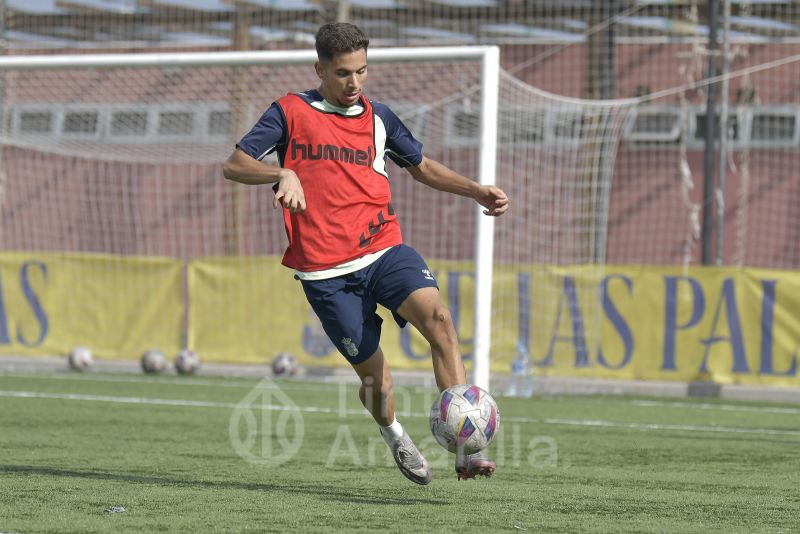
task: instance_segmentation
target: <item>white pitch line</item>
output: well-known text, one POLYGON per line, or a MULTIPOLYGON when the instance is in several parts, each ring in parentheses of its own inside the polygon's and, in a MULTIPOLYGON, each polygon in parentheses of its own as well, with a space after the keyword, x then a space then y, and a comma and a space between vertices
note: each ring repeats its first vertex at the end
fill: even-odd
MULTIPOLYGON (((776 435, 793 436, 800 436, 800 430, 759 429, 753 428, 726 427, 716 426, 676 425, 652 423, 626 423, 596 420, 543 419, 541 422, 545 424, 575 426, 603 427, 616 428, 650 430, 672 430, 698 432, 708 432, 731 433, 776 435)), ((516 418, 504 418, 504 421, 512 420, 516 418)))
MULTIPOLYGON (((37 373, 4 372, 0 371, 0 378, 24 378, 46 380, 69 381, 103 383, 128 383, 139 384, 191 386, 189 387, 206 386, 243 389, 244 388, 251 389, 262 380, 265 376, 241 377, 243 376, 225 377, 221 376, 219 380, 211 380, 193 377, 183 379, 179 377, 171 378, 162 377, 154 378, 149 378, 145 376, 116 376, 73 373, 55 374, 49 375, 37 373)), ((281 389, 294 390, 303 390, 327 388, 332 390, 334 386, 347 385, 354 385, 344 379, 339 381, 316 382, 312 385, 300 383, 295 384, 279 379, 281 389)))
MULTIPOLYGON (((212 380, 195 377, 184 379, 178 377, 172 378, 160 377, 156 380, 143 376, 116 376, 68 373, 58 374, 24 373, 0 371, 0 377, 18 377, 45 380, 109 383, 162 384, 196 387, 216 387, 242 389, 251 389, 265 377, 223 377, 219 380, 212 380)), ((745 405, 652 400, 611 399, 606 398, 595 402, 630 405, 648 408, 662 408, 662 407, 699 410, 800 415, 800 408, 772 406, 755 406, 745 405)), ((280 381, 279 386, 282 390, 304 391, 350 387, 355 387, 356 383, 345 377, 329 377, 327 381, 316 381, 312 384, 280 381)), ((431 388, 420 386, 396 386, 396 389, 410 389, 420 392, 435 387, 431 384, 431 388)), ((543 402, 549 399, 538 398, 543 402)))
MULTIPOLYGON (((255 376, 251 378, 242 376, 220 377, 220 380, 206 379, 199 377, 186 378, 176 377, 171 379, 166 377, 151 378, 144 376, 117 376, 70 373, 58 374, 24 373, 0 371, 0 378, 7 377, 11 378, 18 377, 45 380, 70 381, 104 383, 164 384, 194 387, 216 387, 242 389, 251 389, 264 378, 255 376)), ((650 408, 671 408, 737 412, 800 415, 800 408, 772 406, 753 406, 747 405, 650 400, 612 399, 607 398, 595 401, 607 404, 622 404, 650 408)), ((356 383, 344 376, 342 377, 330 377, 325 381, 316 381, 312 384, 287 381, 280 381, 279 386, 282 390, 304 391, 350 387, 355 387, 356 383)), ((395 386, 398 390, 403 389, 421 392, 435 387, 431 384, 431 388, 423 386, 395 386)))
POLYGON ((140 404, 163 405, 201 407, 227 408, 233 408, 237 405, 233 403, 226 403, 172 399, 165 399, 134 397, 121 397, 94 395, 72 394, 47 393, 23 391, 0 391, 0 397, 49 399, 104 402, 126 404, 140 404))
POLYGON ((627 402, 633 405, 645 407, 669 407, 689 409, 709 410, 732 411, 763 413, 790 414, 800 414, 800 408, 796 408, 769 406, 760 407, 758 406, 721 404, 707 403, 696 403, 669 401, 647 400, 633 400, 627 402))
MULTIPOLYGON (((177 406, 215 408, 221 408, 230 409, 240 407, 239 403, 200 401, 177 399, 169 399, 138 397, 122 397, 95 395, 49 393, 22 391, 8 391, 0 390, 0 397, 44 399, 69 400, 95 402, 104 402, 122 404, 177 406)), ((315 407, 303 407, 283 405, 259 404, 253 404, 248 407, 272 411, 297 411, 309 413, 333 413, 339 411, 333 408, 315 407)), ((349 414, 357 412, 354 410, 348 410, 349 414)), ((363 409, 356 413, 364 413, 363 409)))
MULTIPOLYGON (((136 397, 121 397, 75 394, 46 393, 23 391, 8 391, 0 390, 0 397, 66 400, 130 404, 198 407, 231 409, 248 407, 254 409, 274 411, 295 411, 303 413, 337 413, 341 415, 367 415, 364 409, 342 409, 309 406, 258 404, 243 405, 236 403, 136 397)), ((530 424, 617 428, 643 430, 675 430, 679 431, 792 436, 800 436, 800 430, 788 430, 688 425, 677 425, 650 423, 629 423, 599 420, 580 420, 549 418, 542 419, 519 417, 504 417, 502 421, 530 424)), ((427 418, 429 414, 420 412, 397 412, 399 416, 427 418)))

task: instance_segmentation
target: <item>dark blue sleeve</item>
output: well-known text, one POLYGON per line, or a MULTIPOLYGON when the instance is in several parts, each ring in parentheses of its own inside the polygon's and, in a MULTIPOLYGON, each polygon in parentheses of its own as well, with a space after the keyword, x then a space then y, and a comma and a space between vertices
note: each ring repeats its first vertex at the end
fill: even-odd
POLYGON ((374 112, 382 121, 386 129, 387 138, 386 143, 387 155, 400 167, 416 166, 420 164, 423 158, 422 143, 416 139, 408 129, 391 109, 387 106, 378 102, 372 102, 374 112))
POLYGON ((269 154, 277 150, 281 151, 286 142, 286 122, 282 111, 277 103, 273 103, 266 111, 259 120, 247 134, 235 146, 255 159, 260 160, 269 154))

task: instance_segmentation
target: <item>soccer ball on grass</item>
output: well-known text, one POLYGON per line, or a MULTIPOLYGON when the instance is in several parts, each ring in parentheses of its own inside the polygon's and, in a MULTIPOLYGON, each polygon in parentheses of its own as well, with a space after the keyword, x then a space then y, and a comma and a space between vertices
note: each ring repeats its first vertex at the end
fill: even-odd
POLYGON ((441 392, 431 409, 429 421, 432 433, 437 442, 450 452, 468 454, 476 453, 486 448, 493 440, 499 428, 500 416, 497 403, 489 393, 475 385, 464 384, 450 387, 441 392))
POLYGON ((78 346, 71 350, 68 355, 68 364, 71 369, 77 371, 82 371, 86 370, 93 365, 93 356, 91 350, 86 347, 78 346))
POLYGON ((287 376, 295 376, 299 371, 299 366, 293 355, 287 352, 281 352, 274 357, 271 364, 273 375, 282 377, 287 376))
POLYGON ((175 358, 174 364, 176 371, 180 374, 186 374, 184 375, 193 374, 200 366, 200 359, 196 352, 184 348, 183 350, 179 351, 175 358))
POLYGON ((140 362, 143 372, 150 374, 156 374, 162 372, 166 367, 167 361, 163 353, 155 349, 151 349, 144 352, 141 358, 140 362))

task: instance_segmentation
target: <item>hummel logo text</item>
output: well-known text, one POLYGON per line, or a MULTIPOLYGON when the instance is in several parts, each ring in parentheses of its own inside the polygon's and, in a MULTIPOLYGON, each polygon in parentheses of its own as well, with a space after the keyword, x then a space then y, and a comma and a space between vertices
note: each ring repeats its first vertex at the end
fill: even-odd
POLYGON ((360 166, 368 167, 372 165, 372 147, 370 146, 365 150, 360 150, 348 147, 325 144, 325 145, 320 144, 314 145, 297 143, 295 139, 292 139, 291 146, 291 160, 326 160, 339 161, 360 166))

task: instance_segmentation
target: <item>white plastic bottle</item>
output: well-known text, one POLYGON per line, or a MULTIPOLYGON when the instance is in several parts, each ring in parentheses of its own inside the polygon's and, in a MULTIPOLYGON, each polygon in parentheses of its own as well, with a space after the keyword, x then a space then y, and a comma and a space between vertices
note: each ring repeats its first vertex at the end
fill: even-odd
POLYGON ((534 389, 533 385, 532 362, 527 347, 524 343, 519 342, 517 345, 517 354, 512 363, 508 386, 506 393, 507 396, 528 398, 532 396, 534 389))

